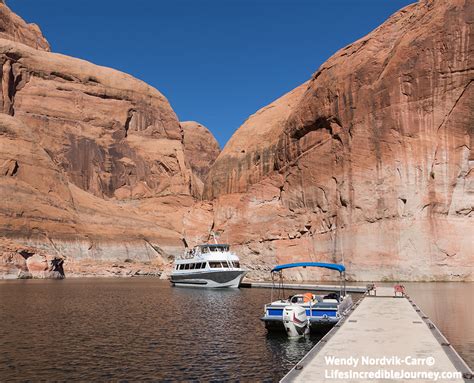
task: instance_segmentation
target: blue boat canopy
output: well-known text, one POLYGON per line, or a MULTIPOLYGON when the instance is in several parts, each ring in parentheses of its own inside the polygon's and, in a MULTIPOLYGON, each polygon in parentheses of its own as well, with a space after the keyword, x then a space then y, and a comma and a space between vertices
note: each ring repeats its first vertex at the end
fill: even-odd
POLYGON ((197 246, 201 248, 205 247, 214 248, 229 247, 229 244, 202 244, 200 245, 197 246))
POLYGON ((305 268, 306 267, 316 267, 325 268, 333 270, 339 271, 340 273, 345 272, 345 266, 341 264, 326 263, 312 262, 302 262, 300 263, 293 263, 278 265, 274 267, 271 271, 272 273, 275 272, 290 268, 301 267, 305 268))

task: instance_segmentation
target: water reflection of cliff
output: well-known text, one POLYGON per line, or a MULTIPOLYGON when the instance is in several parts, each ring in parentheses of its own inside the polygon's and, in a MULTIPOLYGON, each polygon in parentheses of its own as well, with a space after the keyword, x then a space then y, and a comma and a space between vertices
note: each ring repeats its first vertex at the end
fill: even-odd
POLYGON ((463 283, 405 283, 408 294, 412 297, 417 304, 433 321, 471 368, 474 367, 474 283, 463 283))

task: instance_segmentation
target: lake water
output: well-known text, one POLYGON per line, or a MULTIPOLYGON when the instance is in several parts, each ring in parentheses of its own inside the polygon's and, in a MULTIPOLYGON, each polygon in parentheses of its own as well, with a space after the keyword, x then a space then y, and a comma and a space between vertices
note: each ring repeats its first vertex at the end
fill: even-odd
MULTIPOLYGON (((63 281, 34 280, 14 281, 0 281, 0 380, 135 380, 277 381, 301 359, 321 337, 313 334, 309 339, 290 340, 284 335, 268 335, 259 318, 263 312, 263 305, 270 300, 270 289, 213 290, 207 289, 173 288, 168 282, 151 278, 134 278, 130 279, 67 279, 63 281)), ((433 284, 406 284, 411 295, 439 327, 469 364, 474 365, 473 283, 437 283, 433 284)))

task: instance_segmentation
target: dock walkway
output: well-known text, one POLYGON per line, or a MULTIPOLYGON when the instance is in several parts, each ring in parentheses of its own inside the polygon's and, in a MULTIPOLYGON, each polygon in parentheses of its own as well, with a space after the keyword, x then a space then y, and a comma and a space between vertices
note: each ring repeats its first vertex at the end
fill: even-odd
POLYGON ((474 382, 471 370, 427 316, 408 297, 393 297, 393 288, 379 288, 375 297, 367 295, 354 306, 351 313, 337 324, 282 380, 282 382, 356 382, 367 381, 374 382, 401 381, 424 382, 432 381, 459 382, 469 381, 474 382))
MULTIPOLYGON (((278 287, 281 286, 285 289, 292 290, 320 291, 338 291, 341 287, 338 285, 325 285, 317 284, 319 285, 309 284, 297 284, 287 283, 282 285, 276 284, 274 285, 278 287)), ((272 282, 242 282, 239 287, 242 288, 272 288, 273 286, 272 282)), ((345 290, 350 293, 365 293, 368 289, 364 286, 356 286, 348 285, 345 290)))

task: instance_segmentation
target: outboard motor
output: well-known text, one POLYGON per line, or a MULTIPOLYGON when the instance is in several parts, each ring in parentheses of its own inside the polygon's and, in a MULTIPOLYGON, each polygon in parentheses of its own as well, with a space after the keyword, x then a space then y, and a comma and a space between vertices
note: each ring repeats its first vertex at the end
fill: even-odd
POLYGON ((310 330, 309 327, 309 322, 307 317, 305 308, 298 305, 287 305, 283 310, 283 323, 288 336, 291 337, 299 337, 308 334, 310 330))

